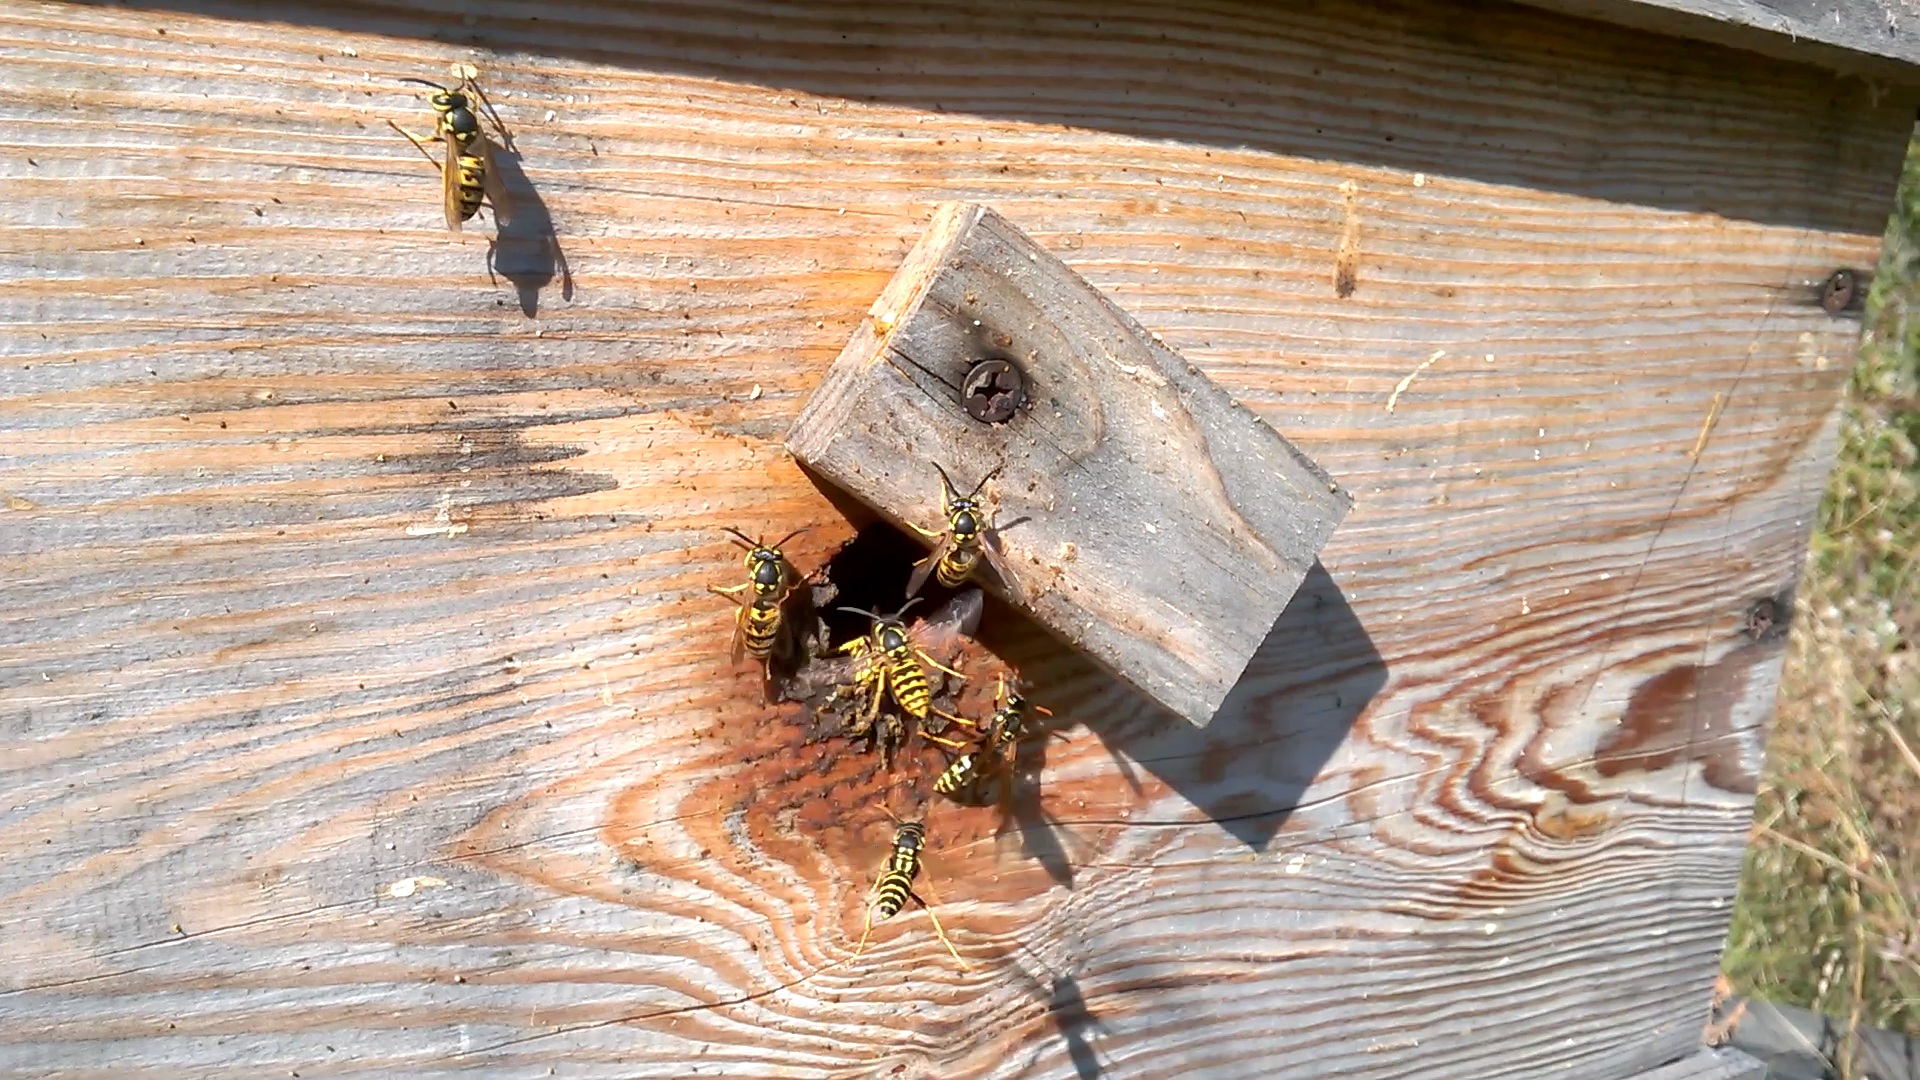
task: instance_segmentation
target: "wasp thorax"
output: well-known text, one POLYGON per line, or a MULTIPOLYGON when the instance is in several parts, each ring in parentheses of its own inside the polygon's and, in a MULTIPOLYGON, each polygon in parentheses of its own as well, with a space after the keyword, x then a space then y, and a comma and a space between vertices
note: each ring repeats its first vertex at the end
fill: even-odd
POLYGON ((753 571, 753 580, 756 585, 766 587, 776 586, 782 583, 784 575, 779 556, 762 551, 754 553, 752 557, 755 563, 753 571))
POLYGON ((957 510, 951 517, 950 524, 952 531, 957 534, 972 534, 979 531, 979 523, 976 515, 971 508, 957 510))
POLYGON ((891 651, 907 647, 907 637, 902 627, 891 625, 883 627, 878 634, 878 638, 881 648, 886 651, 891 651))

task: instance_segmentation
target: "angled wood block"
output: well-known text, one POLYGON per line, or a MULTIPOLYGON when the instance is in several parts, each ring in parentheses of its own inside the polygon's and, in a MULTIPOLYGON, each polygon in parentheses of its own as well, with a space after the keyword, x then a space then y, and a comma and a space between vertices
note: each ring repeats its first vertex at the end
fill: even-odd
POLYGON ((798 459, 897 525, 943 527, 937 462, 965 489, 998 467, 985 493, 997 513, 1001 547, 1027 610, 1043 625, 1135 688, 1196 724, 1208 724, 1352 502, 1312 461, 1007 220, 982 205, 944 205, 796 420, 786 444, 798 459), (973 366, 991 358, 1012 362, 1023 375, 1026 405, 1001 424, 970 416, 961 395, 973 366))

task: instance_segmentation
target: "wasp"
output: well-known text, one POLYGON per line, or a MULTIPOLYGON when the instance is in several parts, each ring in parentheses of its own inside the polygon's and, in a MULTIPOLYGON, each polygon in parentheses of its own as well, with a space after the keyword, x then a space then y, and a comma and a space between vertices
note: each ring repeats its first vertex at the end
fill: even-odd
POLYGON ((961 673, 940 663, 914 643, 900 617, 918 601, 910 598, 893 616, 885 617, 863 609, 843 608, 838 610, 867 616, 874 623, 871 632, 844 645, 838 650, 864 662, 855 679, 856 688, 872 687, 872 699, 865 718, 869 725, 880 709, 888 692, 906 713, 923 722, 931 712, 947 719, 963 723, 967 722, 932 708, 931 693, 924 664, 960 678, 961 673))
POLYGON ((992 515, 983 509, 978 498, 986 483, 1000 471, 998 467, 986 474, 967 495, 961 496, 943 468, 936 464, 942 483, 942 511, 947 523, 945 531, 931 531, 911 526, 924 536, 939 539, 931 554, 916 565, 907 587, 908 596, 917 594, 931 572, 944 587, 957 588, 973 576, 983 556, 1000 580, 1010 599, 1019 602, 1021 598, 1019 587, 997 550, 992 515))
POLYGON ((882 922, 898 913, 910 898, 917 900, 928 913, 937 935, 962 968, 971 971, 971 967, 959 955, 946 935, 931 907, 912 891, 913 882, 921 870, 921 855, 925 840, 924 824, 917 822, 906 822, 898 824, 887 865, 869 892, 870 902, 866 911, 866 922, 855 956, 862 954, 870 935, 876 911, 882 922))
MULTIPOLYGON (((884 754, 890 768, 893 754, 904 741, 906 734, 902 720, 892 712, 876 712, 870 711, 844 728, 844 734, 850 738, 868 737, 870 750, 877 743, 884 754)), ((878 663, 867 663, 855 671, 852 682, 835 688, 829 701, 837 699, 843 691, 850 690, 856 695, 861 695, 883 677, 884 668, 878 663)))
POLYGON ((1000 703, 995 713, 984 722, 985 736, 983 745, 963 753, 935 780, 934 790, 959 802, 959 796, 975 788, 984 777, 1012 766, 1018 744, 1032 735, 1027 714, 1029 710, 1051 717, 1052 713, 1043 707, 1032 705, 1008 683, 1003 673, 999 680, 996 701, 1000 703))
POLYGON ((781 551, 784 544, 808 530, 800 528, 772 545, 749 538, 734 528, 723 528, 746 553, 744 561, 748 581, 725 588, 709 585, 708 590, 732 599, 739 605, 731 655, 736 663, 746 653, 766 662, 780 645, 785 625, 782 613, 784 603, 798 576, 781 551), (739 594, 751 588, 752 599, 744 599, 739 594))
POLYGON ((497 173, 492 167, 490 140, 481 129, 474 102, 482 104, 504 144, 512 145, 504 127, 468 69, 456 90, 423 79, 409 78, 400 81, 432 87, 435 92, 428 99, 437 116, 433 136, 425 140, 388 120, 388 124, 419 148, 441 171, 443 183, 443 206, 447 228, 458 233, 484 202, 491 202, 497 216, 501 211, 505 195, 497 173), (437 159, 426 143, 437 139, 443 144, 441 157, 437 159))

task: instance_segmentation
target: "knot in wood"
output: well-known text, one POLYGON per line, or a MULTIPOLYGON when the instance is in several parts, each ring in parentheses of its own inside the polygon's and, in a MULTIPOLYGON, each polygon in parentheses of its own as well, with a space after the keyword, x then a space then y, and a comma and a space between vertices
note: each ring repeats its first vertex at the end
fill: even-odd
POLYGON ((1023 376, 1013 364, 1003 359, 988 359, 975 364, 964 379, 962 387, 962 403, 970 416, 983 422, 997 424, 1011 419, 1025 399, 1023 376))

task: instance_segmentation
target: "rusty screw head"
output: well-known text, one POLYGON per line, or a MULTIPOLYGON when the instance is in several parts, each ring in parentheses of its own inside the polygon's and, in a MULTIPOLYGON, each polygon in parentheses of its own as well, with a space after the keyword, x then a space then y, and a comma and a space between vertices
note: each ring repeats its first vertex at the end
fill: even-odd
POLYGON ((1823 284, 1820 291, 1820 304, 1829 315, 1838 315, 1852 306, 1858 293, 1858 275, 1851 269, 1842 268, 1834 271, 1823 284))
POLYGON ((1010 420, 1025 399, 1024 381, 1018 369, 1007 360, 991 359, 976 363, 968 373, 963 383, 961 397, 968 414, 977 420, 997 424, 1010 420))

